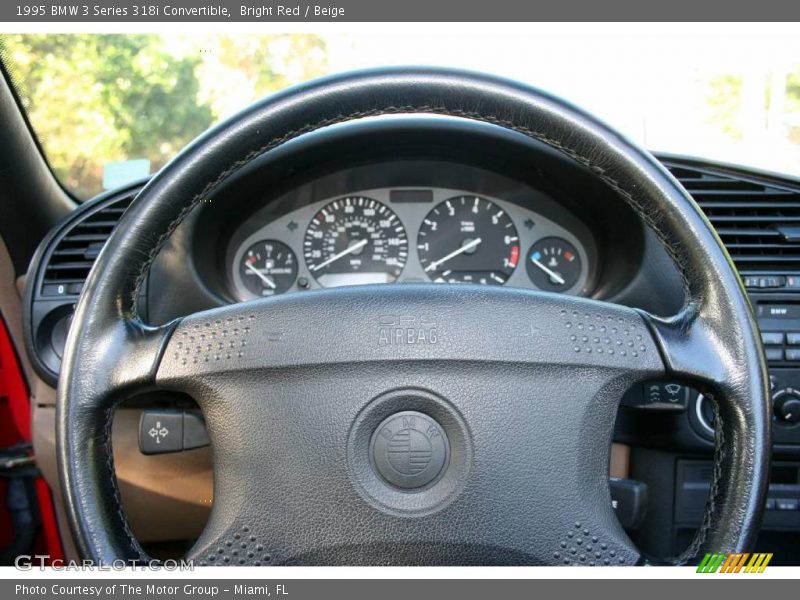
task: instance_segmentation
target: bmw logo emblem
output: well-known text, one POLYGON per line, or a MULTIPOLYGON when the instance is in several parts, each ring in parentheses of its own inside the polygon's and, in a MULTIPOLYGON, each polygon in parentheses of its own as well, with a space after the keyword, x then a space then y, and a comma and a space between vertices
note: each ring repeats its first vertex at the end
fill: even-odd
POLYGON ((425 414, 415 411, 404 411, 395 414, 384 420, 376 429, 371 442, 371 458, 374 468, 385 481, 394 486, 405 489, 421 488, 436 480, 445 469, 449 456, 449 443, 445 432, 435 420, 425 414))

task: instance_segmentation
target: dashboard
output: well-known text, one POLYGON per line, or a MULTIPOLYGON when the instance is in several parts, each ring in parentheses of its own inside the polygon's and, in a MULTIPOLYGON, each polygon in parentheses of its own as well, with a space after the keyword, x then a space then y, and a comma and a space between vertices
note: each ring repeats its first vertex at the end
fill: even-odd
MULTIPOLYGON (((154 326, 211 307, 286 294, 313 293, 320 288, 367 284, 496 285, 598 298, 666 316, 676 313, 683 301, 681 278, 667 253, 621 199, 594 175, 532 143, 472 125, 451 130, 439 120, 382 120, 380 128, 370 129, 367 122, 307 136, 311 147, 288 146, 232 179, 179 225, 157 256, 141 291, 142 318, 154 326)), ((763 331, 773 388, 776 469, 771 482, 764 529, 771 545, 792 557, 786 532, 800 532, 800 425, 796 408, 800 403, 800 262, 793 241, 776 241, 782 224, 800 224, 795 208, 800 196, 800 182, 674 157, 661 159, 706 212, 742 273, 763 331)), ((711 470, 709 457, 714 441, 714 421, 702 396, 681 382, 642 382, 623 397, 617 419, 615 440, 631 448, 629 477, 648 486, 652 493, 637 542, 665 556, 684 548, 702 518, 711 470)), ((143 185, 143 181, 86 202, 50 233, 34 258, 26 292, 26 341, 31 362, 43 380, 55 387, 71 315, 94 260, 119 219, 143 185)), ((153 486, 155 464, 169 465, 168 481, 191 459, 203 485, 186 491, 194 498, 211 498, 210 457, 198 449, 176 455, 144 456, 137 446, 137 426, 146 411, 197 410, 190 398, 161 395, 127 399, 116 435, 127 444, 119 463, 143 487, 153 486)), ((151 505, 131 506, 141 495, 141 487, 126 494, 138 536, 160 540, 174 523, 180 523, 175 538, 202 525, 207 505, 193 507, 195 518, 163 519, 153 531, 151 505)))
POLYGON ((236 244, 229 267, 234 296, 241 301, 322 287, 409 282, 468 283, 509 286, 572 294, 585 292, 590 261, 586 248, 577 236, 564 227, 533 210, 505 200, 463 189, 400 186, 368 189, 320 200, 264 223, 236 244))

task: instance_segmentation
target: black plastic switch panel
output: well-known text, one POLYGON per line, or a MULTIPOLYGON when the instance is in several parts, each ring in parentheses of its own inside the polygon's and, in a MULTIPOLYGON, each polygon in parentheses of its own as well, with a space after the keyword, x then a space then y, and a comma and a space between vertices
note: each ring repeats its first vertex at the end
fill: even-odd
POLYGON ((183 447, 183 411, 147 410, 141 414, 139 430, 139 441, 140 451, 144 454, 158 454, 182 451, 183 447))

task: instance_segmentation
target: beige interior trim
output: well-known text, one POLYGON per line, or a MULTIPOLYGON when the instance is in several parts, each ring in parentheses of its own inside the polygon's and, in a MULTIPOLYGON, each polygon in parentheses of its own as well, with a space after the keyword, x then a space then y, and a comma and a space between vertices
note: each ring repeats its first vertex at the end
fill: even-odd
POLYGON ((207 522, 213 499, 213 473, 210 447, 169 454, 145 455, 140 452, 138 446, 138 429, 141 410, 120 408, 116 411, 113 426, 113 446, 115 467, 123 506, 133 533, 141 541, 188 540, 198 538, 207 522))
MULTIPOLYGON (((172 454, 147 456, 140 453, 138 447, 138 426, 141 410, 122 408, 116 411, 112 436, 115 466, 123 507, 134 535, 142 542, 177 540, 189 540, 198 537, 207 521, 213 499, 213 474, 210 448, 205 448, 172 454)), ((55 406, 36 406, 34 413, 34 444, 40 468, 52 489, 62 517, 63 512, 55 458, 55 406)), ((62 540, 70 539, 68 528, 61 528, 62 540)), ((67 542, 74 553, 71 540, 67 542)))
MULTIPOLYGON (((55 409, 53 405, 44 407, 34 405, 32 419, 33 444, 38 466, 50 487, 63 548, 66 560, 78 560, 78 556, 68 524, 64 509, 64 505, 58 478, 56 461, 55 422, 55 409)), ((54 389, 51 394, 55 396, 54 389)))
POLYGON ((628 478, 630 471, 630 447, 626 445, 615 443, 613 443, 611 448, 610 467, 610 477, 617 478, 628 478))

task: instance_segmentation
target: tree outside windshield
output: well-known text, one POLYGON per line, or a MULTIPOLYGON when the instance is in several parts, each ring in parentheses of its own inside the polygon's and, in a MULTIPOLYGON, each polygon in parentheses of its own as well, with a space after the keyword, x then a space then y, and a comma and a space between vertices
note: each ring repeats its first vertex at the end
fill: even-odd
POLYGON ((129 180, 156 171, 194 137, 229 114, 274 91, 331 72, 390 64, 433 64, 481 70, 518 79, 560 95, 594 113, 650 149, 699 156, 800 175, 800 35, 720 35, 690 34, 570 35, 493 35, 416 33, 397 31, 385 35, 257 34, 220 35, 108 34, 0 35, 0 57, 57 178, 78 198, 84 199, 129 180))

